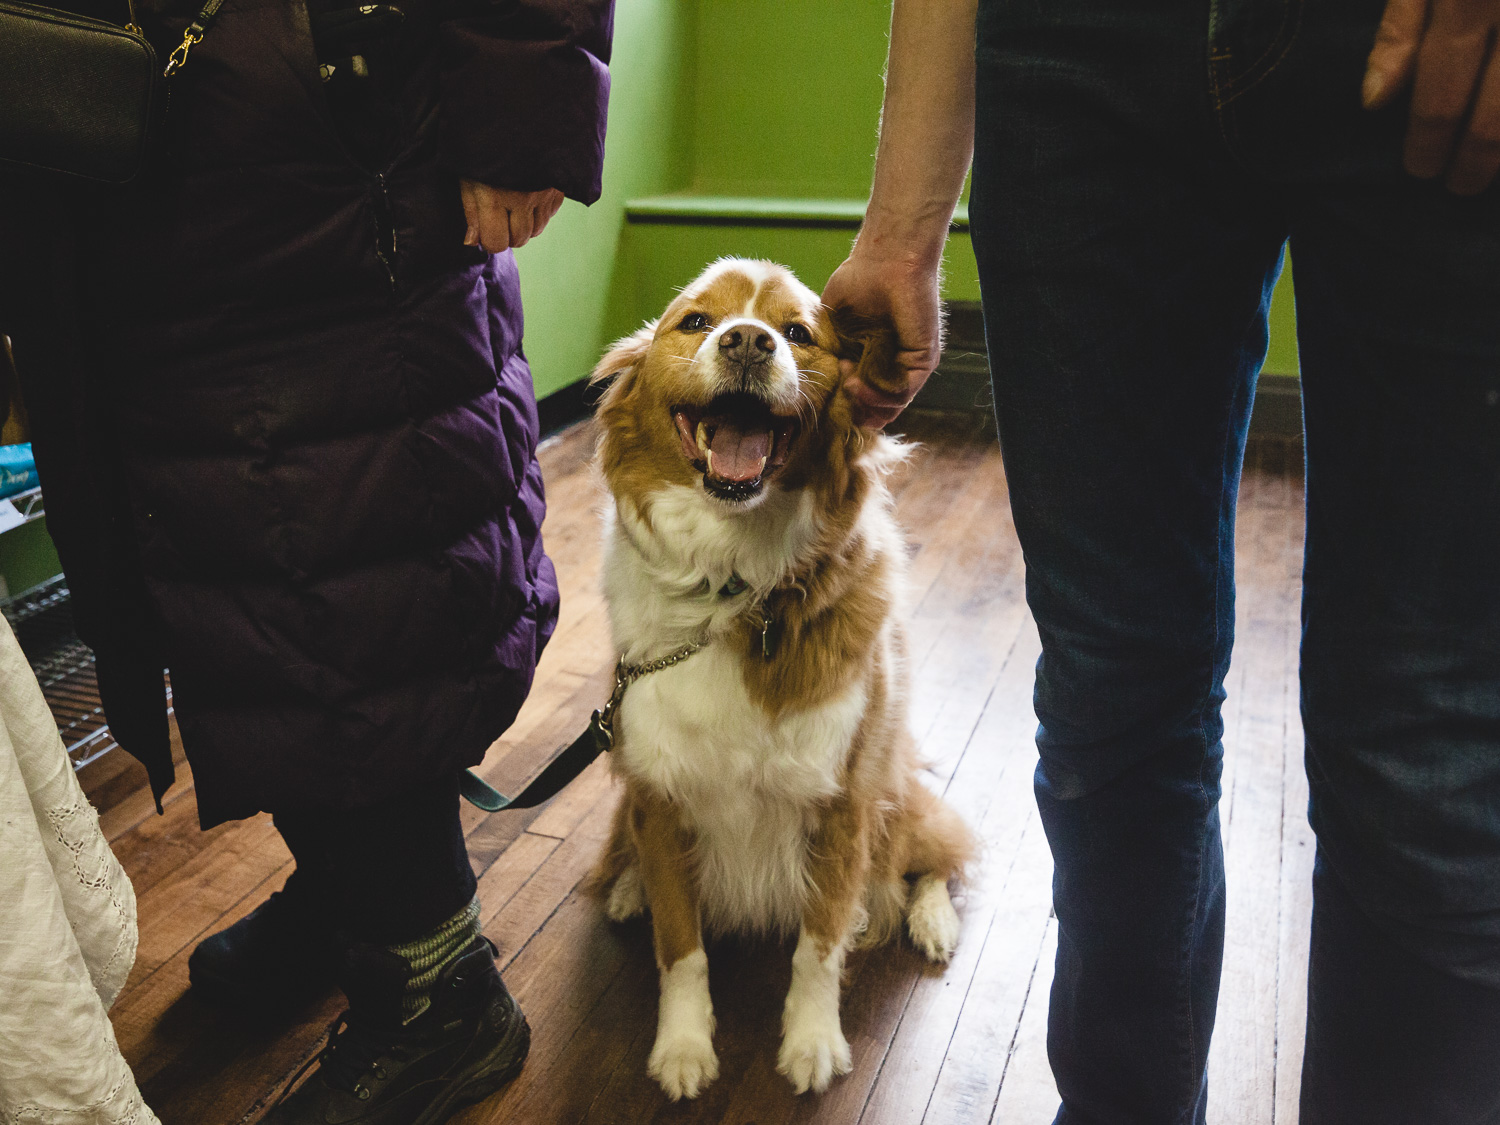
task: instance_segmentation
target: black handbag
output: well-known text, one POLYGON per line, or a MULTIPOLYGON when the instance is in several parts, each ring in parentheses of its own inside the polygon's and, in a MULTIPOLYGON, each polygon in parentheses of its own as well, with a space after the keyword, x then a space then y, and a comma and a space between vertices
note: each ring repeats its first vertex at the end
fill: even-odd
POLYGON ((130 0, 130 22, 124 26, 13 0, 0 0, 0 165, 105 184, 124 185, 138 179, 146 169, 166 101, 165 80, 178 70, 216 17, 223 0, 210 0, 187 30, 165 69, 158 65, 156 52, 141 32, 130 0))

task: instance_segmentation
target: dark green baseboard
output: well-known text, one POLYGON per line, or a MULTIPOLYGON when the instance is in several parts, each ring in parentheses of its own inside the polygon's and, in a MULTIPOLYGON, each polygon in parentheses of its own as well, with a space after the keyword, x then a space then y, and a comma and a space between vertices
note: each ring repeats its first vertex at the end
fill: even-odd
MULTIPOLYGON (((939 368, 928 380, 914 402, 914 406, 931 410, 954 412, 976 410, 988 413, 993 409, 993 395, 987 361, 983 353, 965 352, 952 357, 950 348, 939 368)), ((1264 373, 1260 376, 1250 426, 1251 438, 1301 441, 1302 431, 1300 381, 1296 376, 1264 373)))
MULTIPOLYGON (((989 415, 994 407, 980 305, 972 302, 950 302, 947 310, 948 328, 944 352, 937 371, 930 377, 913 403, 915 408, 943 412, 981 412, 989 415)), ((1301 440, 1300 380, 1294 375, 1263 373, 1259 380, 1251 424, 1252 437, 1301 440)), ((591 413, 597 394, 589 391, 587 381, 581 380, 543 398, 539 403, 542 434, 551 433, 591 413)))
MULTIPOLYGON (((629 200, 625 204, 626 219, 631 223, 712 226, 822 227, 857 230, 863 221, 866 205, 865 199, 792 198, 764 196, 730 196, 694 193, 675 193, 629 200)), ((953 231, 967 231, 969 227, 967 202, 959 202, 950 225, 953 231)))
POLYGON ((601 391, 590 386, 586 377, 568 385, 538 400, 539 432, 543 438, 551 435, 591 414, 601 391))
POLYGON ((1252 437, 1277 438, 1301 441, 1303 431, 1299 376, 1263 372, 1259 378, 1251 422, 1252 437))
MULTIPOLYGON (((947 309, 948 328, 943 357, 938 368, 918 396, 916 406, 938 410, 994 409, 981 306, 972 302, 950 302, 947 309)), ((1296 375, 1261 373, 1251 420, 1252 437, 1300 440, 1302 432, 1300 381, 1296 375)))

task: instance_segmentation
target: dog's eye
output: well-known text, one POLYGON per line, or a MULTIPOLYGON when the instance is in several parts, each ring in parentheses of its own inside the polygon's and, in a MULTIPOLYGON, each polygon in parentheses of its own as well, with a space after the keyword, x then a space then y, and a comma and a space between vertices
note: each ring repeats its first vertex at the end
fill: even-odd
POLYGON ((804 325, 795 322, 786 326, 784 334, 786 338, 790 343, 798 345, 809 345, 813 343, 812 335, 804 325))
POLYGON ((693 312, 685 316, 678 326, 679 331, 690 332, 696 332, 704 330, 708 325, 708 318, 702 313, 693 312))

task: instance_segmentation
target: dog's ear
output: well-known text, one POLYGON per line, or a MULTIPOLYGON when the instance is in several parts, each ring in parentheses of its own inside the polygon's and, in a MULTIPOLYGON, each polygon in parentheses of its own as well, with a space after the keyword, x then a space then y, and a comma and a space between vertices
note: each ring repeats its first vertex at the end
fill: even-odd
POLYGON ((896 363, 898 339, 894 324, 888 314, 870 316, 858 313, 847 307, 829 309, 830 321, 837 339, 838 358, 853 361, 856 365, 852 377, 877 390, 892 395, 906 394, 905 380, 896 363))
POLYGON ((647 353, 654 337, 657 321, 652 321, 635 332, 615 342, 600 361, 590 376, 590 385, 596 385, 607 383, 631 372, 647 353))

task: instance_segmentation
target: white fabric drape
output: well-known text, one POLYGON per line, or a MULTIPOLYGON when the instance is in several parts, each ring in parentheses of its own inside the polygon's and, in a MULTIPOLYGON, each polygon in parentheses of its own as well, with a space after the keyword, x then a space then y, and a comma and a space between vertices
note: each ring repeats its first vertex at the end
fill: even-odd
POLYGON ((82 793, 41 690, 7 622, 0 618, 0 1122, 4 1125, 160 1125, 143 1100, 119 1049, 106 1011, 121 990, 134 961, 137 937, 134 889, 100 832, 97 815, 82 793))

